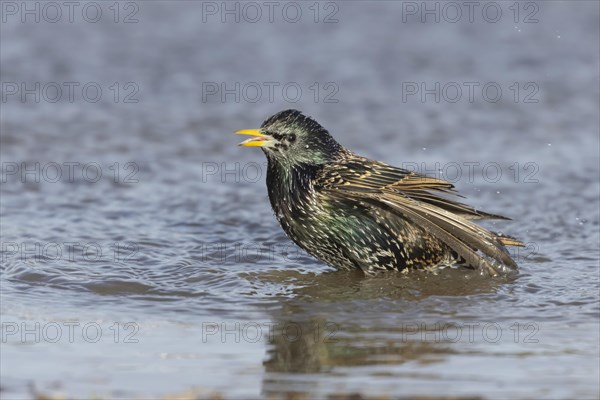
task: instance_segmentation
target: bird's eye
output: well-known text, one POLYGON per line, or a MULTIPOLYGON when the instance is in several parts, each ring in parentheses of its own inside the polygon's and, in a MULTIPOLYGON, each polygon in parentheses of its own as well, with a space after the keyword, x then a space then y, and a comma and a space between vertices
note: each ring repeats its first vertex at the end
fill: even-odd
POLYGON ((292 133, 292 135, 291 133, 288 137, 288 141, 290 142, 294 142, 296 139, 296 135, 292 133))

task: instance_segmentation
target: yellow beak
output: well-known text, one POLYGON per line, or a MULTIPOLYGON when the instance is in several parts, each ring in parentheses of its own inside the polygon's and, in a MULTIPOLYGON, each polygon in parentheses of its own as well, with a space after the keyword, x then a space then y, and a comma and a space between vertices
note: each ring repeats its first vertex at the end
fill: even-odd
POLYGON ((267 135, 262 134, 259 129, 248 129, 244 130, 240 130, 235 132, 235 134, 246 135, 254 136, 253 137, 244 141, 240 143, 239 142, 239 146, 254 147, 260 147, 264 146, 271 137, 267 135))

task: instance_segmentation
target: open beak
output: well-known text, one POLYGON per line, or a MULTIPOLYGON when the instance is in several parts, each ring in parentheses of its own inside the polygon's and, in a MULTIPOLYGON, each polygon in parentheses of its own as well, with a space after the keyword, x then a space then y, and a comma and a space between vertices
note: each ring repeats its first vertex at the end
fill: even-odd
POLYGON ((239 142, 239 146, 247 146, 260 147, 265 146, 272 137, 261 133, 259 129, 248 129, 244 130, 240 130, 235 132, 235 134, 246 135, 254 136, 250 138, 240 143, 239 142))

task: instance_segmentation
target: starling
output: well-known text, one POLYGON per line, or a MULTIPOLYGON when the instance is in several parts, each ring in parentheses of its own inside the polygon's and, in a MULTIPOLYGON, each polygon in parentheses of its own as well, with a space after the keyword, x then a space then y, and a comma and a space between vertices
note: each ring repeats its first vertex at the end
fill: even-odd
POLYGON ((261 147, 267 158, 268 164, 266 180, 270 202, 277 219, 288 236, 299 246, 313 256, 338 269, 359 269, 368 275, 387 270, 424 269, 434 271, 447 266, 464 266, 494 275, 516 269, 517 265, 504 246, 524 246, 521 242, 511 237, 489 231, 471 221, 481 219, 509 219, 501 216, 482 212, 447 197, 458 196, 449 182, 392 166, 360 156, 342 147, 318 122, 296 110, 284 110, 268 118, 259 129, 241 130, 234 133, 253 136, 239 145, 261 147))

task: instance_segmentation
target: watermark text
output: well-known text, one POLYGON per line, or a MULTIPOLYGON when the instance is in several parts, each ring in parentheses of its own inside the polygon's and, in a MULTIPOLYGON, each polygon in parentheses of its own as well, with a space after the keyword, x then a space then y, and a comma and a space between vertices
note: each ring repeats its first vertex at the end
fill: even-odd
POLYGON ((340 9, 339 4, 331 1, 323 2, 318 1, 314 2, 298 2, 290 1, 286 2, 272 1, 257 2, 255 1, 224 1, 219 2, 207 1, 202 1, 202 23, 216 22, 221 23, 258 23, 263 22, 270 23, 281 22, 292 23, 307 22, 331 24, 340 22, 338 18, 340 9))
POLYGON ((139 170, 138 164, 134 162, 115 163, 108 165, 103 165, 97 162, 63 161, 65 162, 2 162, 0 165, 0 182, 4 183, 11 182, 19 182, 24 184, 45 182, 46 183, 70 183, 81 182, 91 184, 99 182, 103 177, 109 179, 116 184, 134 184, 139 182, 138 174, 139 170))
POLYGON ((2 103, 14 102, 29 103, 72 103, 82 101, 86 103, 97 103, 102 100, 117 103, 134 104, 139 102, 138 94, 140 89, 136 82, 124 82, 126 83, 115 82, 109 85, 105 85, 97 82, 79 82, 75 81, 63 82, 26 82, 4 81, 0 83, 0 98, 2 103))
POLYGON ((16 342, 34 344, 35 343, 73 343, 77 342, 96 343, 103 339, 111 341, 115 343, 139 343, 139 339, 136 337, 140 329, 139 325, 134 322, 124 322, 126 323, 115 322, 107 326, 96 322, 64 321, 57 322, 53 321, 47 322, 13 322, 7 321, 0 324, 1 343, 5 343, 16 342))
POLYGON ((23 262, 37 261, 50 262, 78 262, 82 261, 89 262, 125 262, 136 260, 139 250, 139 246, 133 242, 118 242, 108 243, 71 241, 67 242, 44 242, 30 241, 22 242, 4 241, 0 243, 0 258, 3 263, 10 259, 17 259, 23 262))
POLYGON ((23 23, 74 23, 78 22, 95 23, 103 21, 111 21, 115 23, 131 24, 140 22, 138 18, 140 9, 138 2, 129 1, 125 2, 121 1, 83 1, 1 1, 0 6, 0 20, 4 23, 16 22, 23 23))

